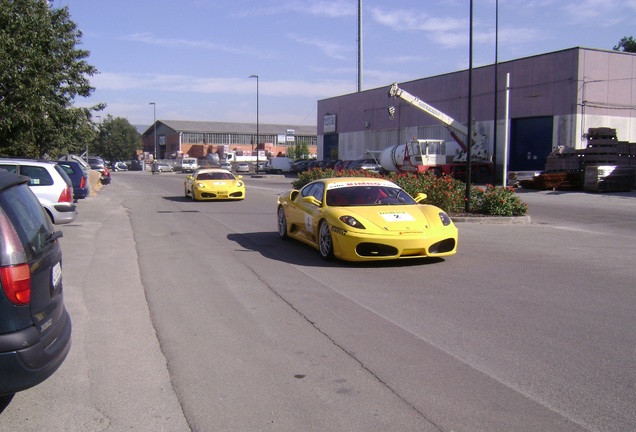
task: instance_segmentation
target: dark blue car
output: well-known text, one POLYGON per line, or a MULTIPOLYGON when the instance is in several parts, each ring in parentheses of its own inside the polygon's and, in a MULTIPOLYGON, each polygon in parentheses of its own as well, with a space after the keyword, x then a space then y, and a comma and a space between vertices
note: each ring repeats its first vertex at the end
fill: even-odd
POLYGON ((74 200, 83 199, 89 195, 89 181, 83 168, 79 162, 67 160, 62 161, 57 161, 57 163, 66 173, 71 180, 73 187, 73 196, 74 200))

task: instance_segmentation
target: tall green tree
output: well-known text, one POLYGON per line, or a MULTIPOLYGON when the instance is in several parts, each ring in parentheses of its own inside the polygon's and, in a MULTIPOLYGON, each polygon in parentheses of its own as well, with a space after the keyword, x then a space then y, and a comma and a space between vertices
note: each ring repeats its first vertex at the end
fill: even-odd
POLYGON ((81 42, 82 33, 70 19, 68 8, 52 9, 45 0, 0 0, 0 154, 7 156, 36 157, 49 156, 53 158, 64 152, 75 152, 81 150, 92 137, 92 112, 103 109, 105 105, 99 104, 90 108, 73 108, 73 101, 78 97, 89 97, 94 90, 90 85, 89 78, 97 73, 96 69, 85 61, 90 52, 76 48, 81 42))
POLYGON ((89 154, 98 155, 109 161, 115 161, 136 159, 136 151, 142 147, 141 136, 135 127, 129 123, 127 119, 120 117, 115 117, 108 115, 105 120, 98 127, 98 134, 89 149, 89 154))
POLYGON ((627 37, 623 37, 619 42, 618 45, 614 46, 613 49, 619 51, 634 53, 636 53, 636 40, 631 36, 627 37))
POLYGON ((293 159, 305 159, 309 157, 309 148, 307 143, 303 141, 297 141, 296 144, 287 147, 286 154, 287 157, 293 159))

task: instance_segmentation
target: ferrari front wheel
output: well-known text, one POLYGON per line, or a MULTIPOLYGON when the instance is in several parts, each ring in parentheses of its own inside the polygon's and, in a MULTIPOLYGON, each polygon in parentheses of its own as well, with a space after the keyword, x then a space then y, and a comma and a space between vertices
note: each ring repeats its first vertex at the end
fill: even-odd
POLYGON ((319 249, 321 257, 326 260, 330 260, 334 258, 333 244, 333 240, 331 235, 331 231, 328 223, 324 219, 319 226, 318 238, 319 244, 319 249))
POLYGON ((282 206, 279 206, 277 214, 278 224, 278 233, 280 238, 282 239, 286 239, 288 238, 287 227, 287 223, 285 214, 284 210, 282 206))

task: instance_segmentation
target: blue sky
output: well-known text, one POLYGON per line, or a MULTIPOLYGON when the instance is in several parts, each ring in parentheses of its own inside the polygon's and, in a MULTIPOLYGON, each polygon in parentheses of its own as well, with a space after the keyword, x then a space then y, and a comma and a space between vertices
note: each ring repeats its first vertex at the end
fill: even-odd
MULTIPOLYGON (((316 125, 318 100, 355 92, 357 88, 358 0, 108 0, 54 0, 53 7, 68 7, 72 18, 83 34, 81 48, 91 52, 88 62, 100 71, 90 82, 97 89, 90 99, 77 99, 76 105, 85 107, 103 101, 108 107, 100 114, 126 118, 134 125, 152 125, 154 101, 157 120, 185 120, 256 122, 256 80, 248 76, 258 74, 259 122, 286 125, 316 125)), ((469 60, 469 0, 362 0, 363 44, 362 90, 467 69, 469 60)), ((504 61, 578 46, 611 50, 624 36, 636 36, 636 0, 499 0, 499 31, 498 60, 504 61)), ((473 66, 492 64, 495 59, 495 0, 473 0, 473 66)))

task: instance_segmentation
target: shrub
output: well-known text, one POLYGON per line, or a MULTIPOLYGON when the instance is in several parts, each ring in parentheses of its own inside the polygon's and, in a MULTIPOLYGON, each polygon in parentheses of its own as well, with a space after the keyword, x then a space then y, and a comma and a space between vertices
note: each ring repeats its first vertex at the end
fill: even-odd
POLYGON ((426 203, 438 206, 448 212, 459 212, 464 210, 465 196, 465 184, 449 175, 445 175, 438 177, 431 171, 421 174, 408 173, 406 174, 399 174, 391 173, 385 177, 394 182, 401 187, 412 196, 422 193, 427 195, 426 203))
MULTIPOLYGON (((362 177, 385 178, 395 183, 412 196, 422 193, 427 195, 425 203, 437 206, 450 213, 460 213, 465 211, 466 195, 466 184, 448 175, 437 176, 431 171, 422 174, 408 173, 389 173, 385 175, 362 170, 348 170, 338 171, 331 169, 311 169, 311 170, 300 173, 298 179, 291 183, 296 190, 311 182, 320 178, 341 177, 362 177)), ((524 216, 527 212, 527 205, 520 200, 512 187, 505 188, 488 185, 485 190, 471 186, 471 205, 470 212, 501 216, 524 216)))
POLYGON ((523 203, 517 195, 513 187, 496 187, 491 185, 487 185, 485 190, 473 188, 475 199, 472 208, 477 212, 490 215, 505 216, 521 216, 526 215, 528 209, 527 204, 523 203))

